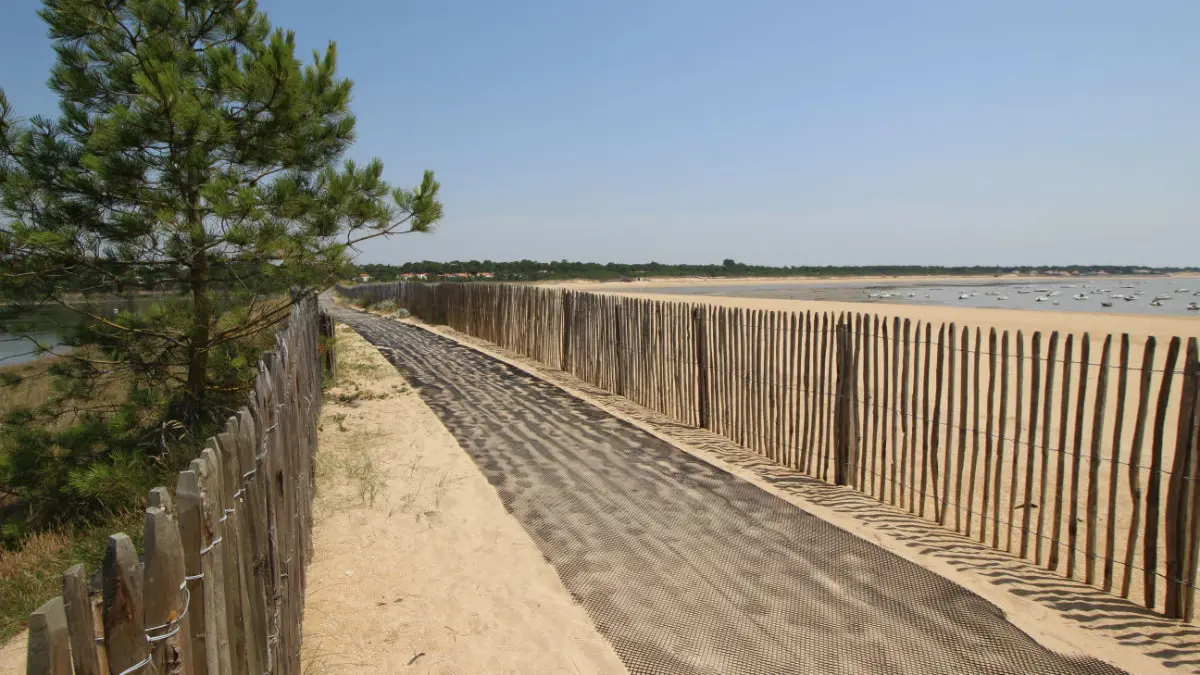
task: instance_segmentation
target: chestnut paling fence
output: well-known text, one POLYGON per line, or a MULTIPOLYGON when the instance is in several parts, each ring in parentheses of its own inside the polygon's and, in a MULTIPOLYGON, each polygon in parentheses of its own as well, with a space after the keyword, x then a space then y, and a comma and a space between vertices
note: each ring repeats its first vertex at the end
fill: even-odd
POLYGON ((427 322, 443 324, 565 371, 682 423, 708 429, 797 471, 855 489, 1030 562, 1145 605, 1169 617, 1191 620, 1194 616, 1200 528, 1200 384, 1196 339, 996 330, 859 313, 765 311, 504 284, 396 282, 339 288, 344 296, 373 303, 389 299, 427 322))
POLYGON ((154 673, 298 674, 306 566, 312 555, 311 535, 314 464, 323 375, 332 375, 336 362, 332 344, 333 323, 310 294, 293 305, 288 325, 276 337, 276 349, 262 356, 254 389, 247 403, 179 475, 173 499, 166 487, 152 489, 145 520, 144 559, 140 561, 131 539, 125 533, 111 535, 101 573, 102 595, 99 604, 92 599, 82 564, 65 570, 63 592, 29 616, 27 673, 76 675, 154 673))

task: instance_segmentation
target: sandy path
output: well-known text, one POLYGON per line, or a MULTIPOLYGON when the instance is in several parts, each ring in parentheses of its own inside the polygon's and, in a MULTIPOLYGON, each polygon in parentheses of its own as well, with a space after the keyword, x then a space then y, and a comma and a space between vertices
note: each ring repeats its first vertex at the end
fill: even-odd
POLYGON ((573 599, 520 525, 508 515, 493 489, 431 411, 381 355, 350 330, 339 327, 340 380, 322 414, 313 562, 309 568, 303 649, 304 671, 307 675, 347 673, 498 673, 527 674, 626 673, 621 661, 573 599))
POLYGON ((995 606, 943 578, 871 544, 512 367, 416 327, 345 311, 340 316, 385 350, 389 360, 400 367, 495 487, 506 507, 515 515, 634 673, 846 673, 1096 673, 1117 671, 1094 660, 1058 656, 1012 626, 995 606))
POLYGON ((27 634, 23 632, 13 638, 6 644, 0 646, 0 675, 22 675, 25 671, 27 640, 27 634))

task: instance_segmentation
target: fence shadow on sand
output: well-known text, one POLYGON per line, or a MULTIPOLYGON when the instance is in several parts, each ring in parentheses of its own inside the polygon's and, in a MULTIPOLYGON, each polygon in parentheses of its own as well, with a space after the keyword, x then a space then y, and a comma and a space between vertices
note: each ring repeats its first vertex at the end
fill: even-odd
POLYGON ((571 392, 581 395, 626 419, 631 420, 670 441, 714 455, 722 461, 748 471, 780 491, 852 517, 925 555, 944 561, 957 570, 984 578, 1014 595, 1053 609, 1082 628, 1098 631, 1123 644, 1137 646, 1170 668, 1200 673, 1200 628, 1179 622, 1114 595, 1035 566, 1005 552, 990 547, 845 486, 838 486, 800 473, 739 446, 721 435, 678 422, 635 404, 625 398, 579 380, 560 370, 549 368, 519 354, 444 326, 432 329, 494 353, 571 392))

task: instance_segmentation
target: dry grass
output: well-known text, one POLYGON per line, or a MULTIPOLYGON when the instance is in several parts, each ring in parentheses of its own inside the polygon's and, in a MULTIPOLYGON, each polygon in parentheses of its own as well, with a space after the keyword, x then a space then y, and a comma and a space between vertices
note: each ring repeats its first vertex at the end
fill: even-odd
MULTIPOLYGON (((372 449, 384 434, 377 432, 346 432, 337 441, 322 449, 317 458, 317 479, 319 485, 336 485, 340 483, 348 484, 363 504, 373 505, 387 477, 372 449)), ((339 423, 339 431, 345 428, 339 423)))
MULTIPOLYGON (((16 551, 0 550, 0 645, 24 629, 29 614, 47 600, 61 593, 63 571, 72 564, 83 562, 91 573, 96 570, 102 561, 108 536, 121 530, 129 534, 140 548, 143 514, 128 504, 129 511, 86 526, 39 533, 27 537, 16 551)), ((0 366, 0 374, 20 376, 21 382, 10 386, 0 386, 0 417, 20 408, 35 408, 47 402, 54 394, 54 379, 48 372, 57 359, 70 357, 47 357, 23 364, 0 366)), ((125 370, 117 367, 111 376, 103 378, 89 401, 70 401, 77 412, 88 409, 107 408, 115 401, 124 400, 130 386, 125 370)), ((373 476, 371 461, 346 459, 346 472, 357 480, 364 499, 373 499, 383 479, 373 476)), ((287 298, 281 295, 264 299, 244 315, 227 314, 224 320, 231 325, 250 319, 260 320, 287 298)), ((77 419, 77 414, 59 416, 55 427, 67 427, 77 419)), ((262 333, 270 337, 279 327, 271 327, 262 333)), ((264 336, 262 347, 270 348, 269 340, 264 336)), ((87 347, 75 354, 88 355, 87 347)), ((0 496, 0 507, 7 506, 0 496)))
MULTIPOLYGON (((68 358, 53 356, 22 364, 0 367, 0 375, 14 375, 23 379, 14 385, 0 385, 0 418, 13 410, 24 408, 35 408, 47 402, 55 392, 54 378, 49 371, 57 359, 68 358)), ((130 386, 128 376, 125 370, 118 368, 99 378, 93 397, 87 401, 78 400, 68 401, 68 407, 74 408, 76 414, 61 415, 54 426, 60 428, 68 426, 77 419, 77 413, 92 409, 110 409, 114 401, 119 401, 125 398, 130 386)))
POLYGON ((71 564, 72 550, 70 538, 62 532, 44 532, 29 537, 18 551, 0 551, 0 642, 5 641, 22 629, 29 614, 49 598, 61 593, 62 583, 62 572, 71 564))
MULTIPOLYGON (((372 386, 388 369, 370 358, 366 350, 343 349, 339 344, 338 380, 326 393, 327 403, 320 422, 321 427, 332 427, 337 431, 329 443, 324 441, 317 457, 317 477, 319 487, 347 486, 358 498, 361 504, 373 506, 388 476, 374 452, 383 434, 379 431, 355 429, 355 410, 361 402, 385 399, 393 392, 384 387, 372 386)), ((319 506, 328 513, 339 511, 330 500, 324 500, 318 487, 319 506)))
POLYGON ((18 549, 13 551, 0 550, 0 645, 25 628, 28 615, 43 603, 62 592, 62 573, 72 564, 83 563, 89 573, 96 571, 103 559, 109 535, 118 532, 128 533, 140 552, 142 539, 143 516, 140 511, 131 510, 85 528, 67 529, 36 533, 26 538, 18 549))
POLYGON ((16 409, 36 406, 45 402, 53 392, 53 382, 47 371, 53 362, 53 357, 22 364, 0 367, 0 373, 21 377, 22 381, 16 385, 0 387, 0 417, 16 409))

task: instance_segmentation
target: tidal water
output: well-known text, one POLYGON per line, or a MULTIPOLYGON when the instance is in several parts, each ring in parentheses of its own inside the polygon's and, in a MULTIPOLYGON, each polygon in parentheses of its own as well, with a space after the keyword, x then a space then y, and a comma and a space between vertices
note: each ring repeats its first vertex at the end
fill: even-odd
MULTIPOLYGON (((58 306, 44 306, 27 315, 8 319, 0 319, 0 367, 25 363, 46 355, 45 351, 38 355, 34 341, 56 352, 66 349, 62 344, 62 339, 83 321, 81 315, 71 310, 58 306)), ((158 301, 154 297, 139 296, 134 298, 97 300, 89 301, 89 311, 107 316, 119 311, 138 311, 158 301)))
POLYGON ((907 283, 903 280, 862 282, 831 282, 827 284, 764 282, 760 284, 634 287, 628 290, 635 292, 825 301, 905 304, 1129 314, 1200 316, 1200 278, 1152 277, 1072 277, 1046 281, 1033 282, 1022 279, 985 279, 964 281, 907 283))

